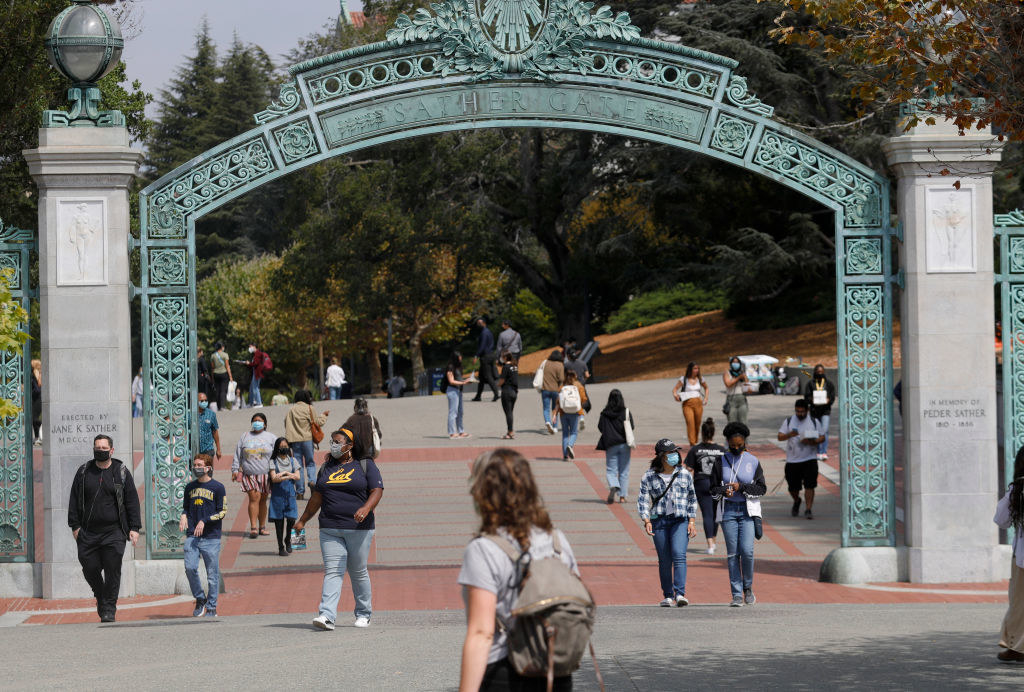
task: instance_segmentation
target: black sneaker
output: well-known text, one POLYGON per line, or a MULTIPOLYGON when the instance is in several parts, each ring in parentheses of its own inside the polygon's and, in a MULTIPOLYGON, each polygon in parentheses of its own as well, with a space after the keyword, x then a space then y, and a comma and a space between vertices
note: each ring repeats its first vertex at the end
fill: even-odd
POLYGON ((200 617, 204 614, 205 610, 205 605, 206 603, 204 599, 196 599, 195 603, 195 607, 193 613, 193 617, 200 617))
POLYGON ((289 554, 284 547, 280 547, 282 548, 279 548, 279 556, 286 556, 289 554))
POLYGON ((566 450, 566 453, 569 459, 573 459, 575 458, 573 446, 569 446, 566 450))
POLYGON ((804 514, 805 518, 809 520, 813 520, 813 515, 812 511, 810 508, 806 509, 804 514))
POLYGON ((290 542, 289 542, 285 544, 285 550, 290 554, 293 550, 292 546, 290 542))
POLYGON ((619 491, 618 487, 611 487, 607 496, 606 503, 610 505, 616 502, 619 491))
POLYGON ((802 501, 799 497, 794 502, 791 509, 791 516, 795 517, 799 517, 799 509, 801 505, 802 501))

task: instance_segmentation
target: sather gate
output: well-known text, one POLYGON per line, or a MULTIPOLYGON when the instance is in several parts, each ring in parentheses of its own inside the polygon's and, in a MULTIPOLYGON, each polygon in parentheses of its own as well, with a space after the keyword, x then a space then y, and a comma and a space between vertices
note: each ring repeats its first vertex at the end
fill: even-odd
POLYGON ((494 0, 448 0, 399 19, 384 41, 294 65, 277 101, 255 116, 257 127, 203 154, 156 181, 141 193, 141 284, 136 290, 142 301, 144 370, 146 379, 145 434, 149 558, 177 557, 181 546, 178 518, 196 433, 188 413, 196 408, 195 224, 199 218, 270 181, 326 159, 392 141, 471 128, 519 127, 572 129, 625 136, 670 145, 725 161, 785 185, 835 211, 842 495, 842 545, 847 546, 890 546, 895 544, 892 408, 892 244, 895 232, 889 225, 889 182, 851 158, 773 120, 773 108, 750 93, 734 59, 643 38, 628 17, 580 0, 539 0, 517 21, 502 21, 503 4, 494 0))

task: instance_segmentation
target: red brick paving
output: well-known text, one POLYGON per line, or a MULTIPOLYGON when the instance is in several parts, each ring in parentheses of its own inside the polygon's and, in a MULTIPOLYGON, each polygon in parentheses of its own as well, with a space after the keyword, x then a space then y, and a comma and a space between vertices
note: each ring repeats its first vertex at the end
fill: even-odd
MULTIPOLYGON (((765 524, 765 541, 773 543, 788 557, 784 559, 757 559, 755 550, 755 592, 760 602, 812 604, 845 603, 878 604, 913 603, 1005 603, 1007 584, 884 585, 890 590, 880 591, 817 582, 820 558, 805 559, 800 547, 784 537, 770 522, 765 524), (952 590, 987 591, 991 595, 938 593, 952 590)), ((249 523, 244 505, 237 499, 236 514, 226 538, 222 558, 227 593, 221 595, 217 611, 224 616, 267 613, 312 614, 319 602, 322 574, 319 568, 265 568, 233 571, 249 523)), ((625 505, 604 506, 649 561, 644 564, 626 560, 581 561, 581 573, 600 605, 649 605, 661 599, 656 566, 649 560, 655 550, 625 505)), ((401 566, 375 565, 375 555, 370 557, 375 610, 407 610, 462 609, 461 591, 456 582, 458 566, 401 566)), ((691 552, 686 594, 693 604, 726 603, 730 597, 725 556, 710 557, 691 552)), ((388 449, 381 455, 381 465, 397 462, 449 462, 472 458, 489 447, 447 447, 423 449, 388 449)), ((93 608, 91 599, 49 601, 38 599, 0 599, 0 612, 93 608)), ((187 617, 191 611, 190 602, 120 610, 118 620, 139 620, 187 617)), ((40 614, 26 619, 27 624, 96 622, 95 612, 40 614)), ((601 500, 607 493, 602 481, 582 458, 573 465, 601 500)), ((538 460, 554 459, 551 446, 520 449, 529 457, 538 460)), ((781 453, 773 444, 753 448, 756 455, 774 459, 781 453)), ((339 607, 341 614, 353 609, 351 591, 346 584, 339 607)), ((166 596, 122 599, 121 605, 166 600, 166 596)), ((37 516, 42 514, 41 483, 37 481, 37 516)), ((836 487, 826 480, 822 488, 836 494, 836 487)), ((640 460, 654 451, 643 448, 636 455, 640 460)))

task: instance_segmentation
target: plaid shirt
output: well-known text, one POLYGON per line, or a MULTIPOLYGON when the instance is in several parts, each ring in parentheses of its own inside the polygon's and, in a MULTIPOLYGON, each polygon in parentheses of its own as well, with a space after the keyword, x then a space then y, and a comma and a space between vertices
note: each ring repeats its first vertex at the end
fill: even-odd
POLYGON ((642 479, 637 503, 640 517, 645 520, 653 517, 672 516, 683 518, 696 517, 697 503, 692 478, 689 472, 681 468, 676 472, 677 478, 665 494, 667 483, 654 469, 648 469, 642 479), (655 507, 651 506, 652 500, 665 493, 655 507))

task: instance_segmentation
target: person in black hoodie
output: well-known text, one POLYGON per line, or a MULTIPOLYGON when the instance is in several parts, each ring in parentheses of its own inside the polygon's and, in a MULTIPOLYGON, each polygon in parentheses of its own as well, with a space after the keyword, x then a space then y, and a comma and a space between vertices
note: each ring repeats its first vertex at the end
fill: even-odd
POLYGON ((726 452, 725 448, 714 443, 715 425, 713 418, 708 417, 701 426, 701 442, 691 447, 684 461, 685 466, 690 469, 693 475, 695 490, 703 521, 703 527, 708 546, 707 554, 714 554, 716 549, 717 523, 716 519, 717 505, 711 493, 712 476, 714 465, 726 452))
POLYGON ((101 434, 94 438, 92 459, 80 466, 73 481, 68 507, 68 524, 77 543, 79 560, 82 566, 84 576, 94 593, 101 622, 114 622, 120 582, 122 560, 127 540, 137 545, 141 525, 140 504, 132 474, 122 461, 112 458, 113 448, 112 438, 101 434))
POLYGON ((614 388, 609 394, 607 405, 601 413, 598 428, 601 434, 596 449, 606 451, 606 476, 609 489, 607 504, 613 504, 617 498, 620 503, 627 502, 631 451, 625 430, 627 416, 631 430, 636 430, 632 415, 626 407, 620 390, 614 388))
POLYGON ((807 384, 805 388, 804 397, 808 403, 811 417, 821 423, 824 434, 824 440, 818 445, 817 454, 817 461, 827 461, 828 437, 828 430, 830 423, 832 407, 836 399, 836 390, 834 385, 826 376, 824 366, 819 363, 814 368, 813 377, 807 384))

